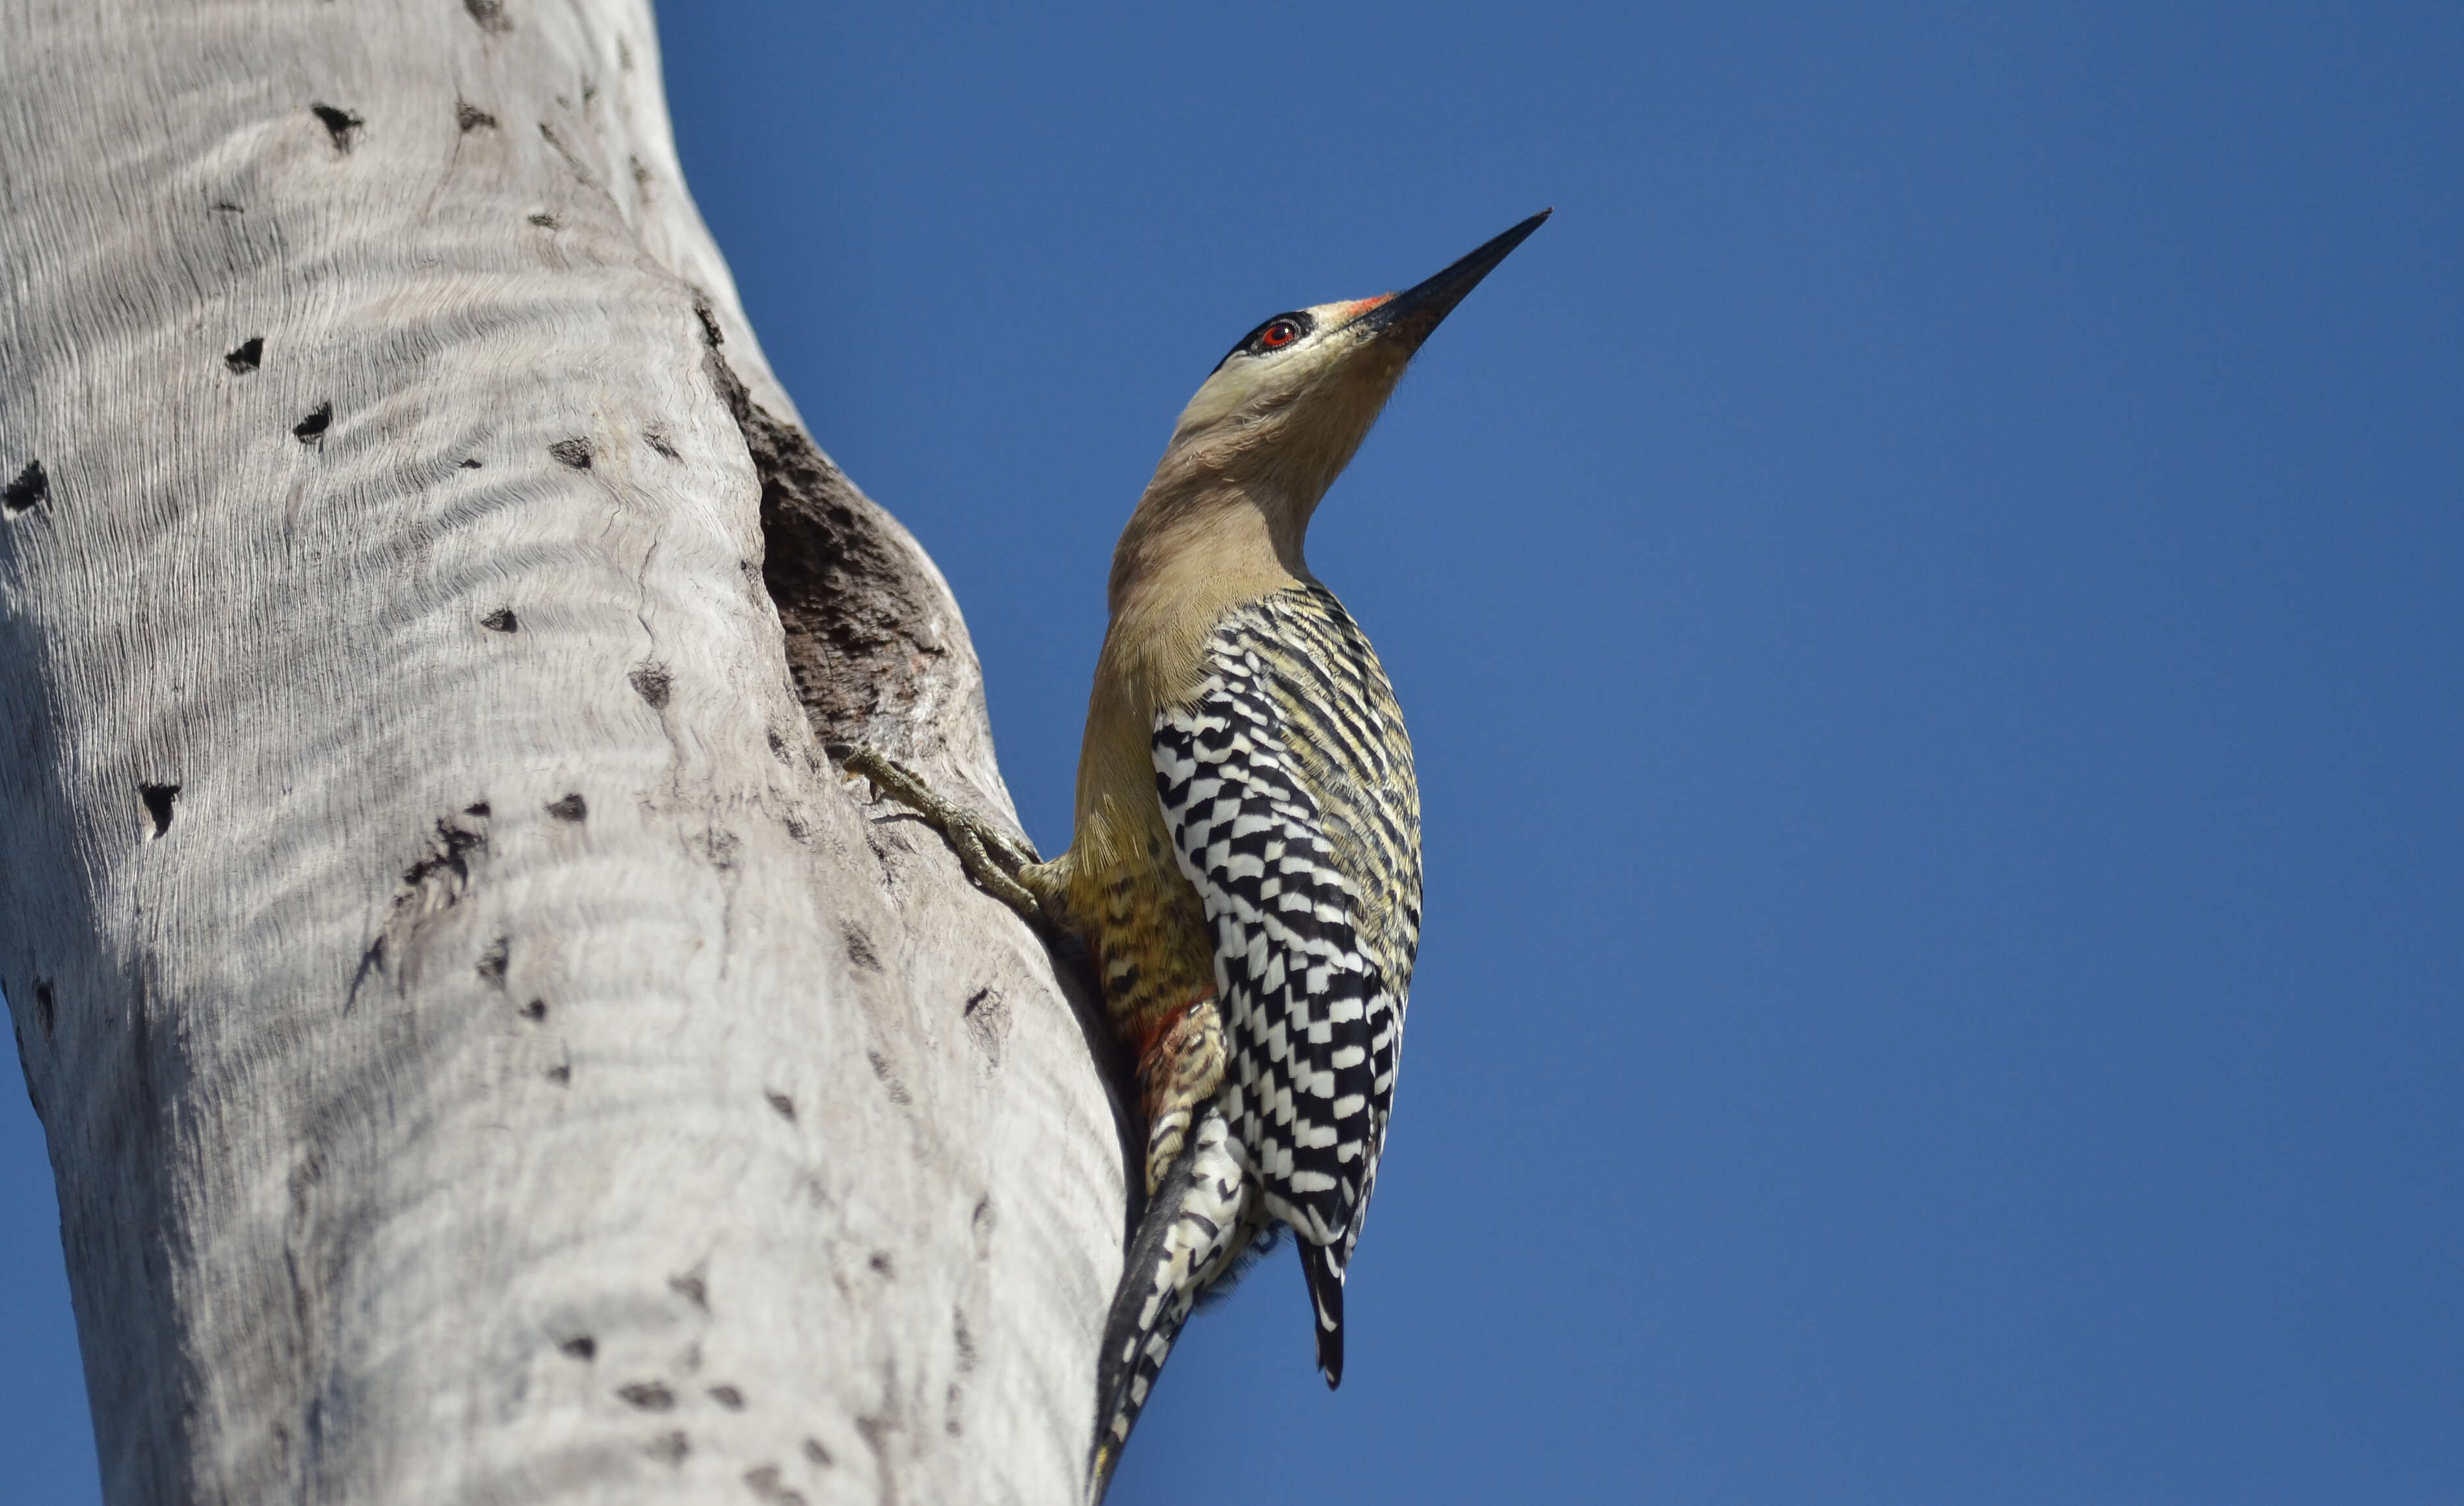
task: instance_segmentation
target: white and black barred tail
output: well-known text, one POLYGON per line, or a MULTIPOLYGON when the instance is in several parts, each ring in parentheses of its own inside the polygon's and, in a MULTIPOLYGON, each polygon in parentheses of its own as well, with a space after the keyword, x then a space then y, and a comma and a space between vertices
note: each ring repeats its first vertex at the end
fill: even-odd
POLYGON ((1133 1236, 1099 1354, 1096 1436, 1089 1464, 1088 1501, 1100 1502, 1137 1416, 1196 1302, 1240 1257, 1265 1226, 1257 1189, 1220 1105, 1210 1104, 1200 1116, 1184 1149, 1164 1178, 1133 1236))

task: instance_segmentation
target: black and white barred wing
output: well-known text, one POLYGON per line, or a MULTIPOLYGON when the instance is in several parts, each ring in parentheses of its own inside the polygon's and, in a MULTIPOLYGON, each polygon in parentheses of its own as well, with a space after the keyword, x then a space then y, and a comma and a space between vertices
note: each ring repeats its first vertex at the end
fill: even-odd
MULTIPOLYGON (((1229 616, 1209 644, 1208 674, 1194 698, 1159 715, 1153 743, 1159 793, 1182 871, 1199 892, 1214 935, 1218 992, 1228 1059, 1221 1102, 1271 1214, 1295 1230, 1317 1311, 1321 1365, 1333 1382, 1341 1364, 1341 1284, 1372 1187, 1393 1098, 1402 1008, 1401 993, 1361 934, 1365 883, 1381 879, 1337 841, 1326 808, 1323 737, 1290 703, 1303 666, 1282 662, 1309 648, 1269 604, 1229 616)), ((1414 841, 1408 904, 1417 925, 1419 855, 1414 841)))

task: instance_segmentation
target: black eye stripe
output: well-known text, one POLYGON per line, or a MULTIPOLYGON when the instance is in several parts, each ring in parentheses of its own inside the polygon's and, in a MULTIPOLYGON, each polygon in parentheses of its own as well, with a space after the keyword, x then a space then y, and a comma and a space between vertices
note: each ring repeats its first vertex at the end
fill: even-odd
POLYGON ((1307 311, 1293 311, 1275 316, 1255 328, 1218 363, 1219 371, 1222 364, 1237 356, 1268 354, 1277 349, 1286 349, 1305 338, 1314 331, 1314 318, 1307 311), (1265 338, 1280 325, 1288 325, 1291 329, 1290 337, 1269 345, 1265 338))

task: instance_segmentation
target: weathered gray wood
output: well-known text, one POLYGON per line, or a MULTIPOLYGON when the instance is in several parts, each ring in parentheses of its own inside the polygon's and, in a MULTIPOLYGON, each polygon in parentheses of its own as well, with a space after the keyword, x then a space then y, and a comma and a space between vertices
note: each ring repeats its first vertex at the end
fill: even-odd
POLYGON ((677 175, 648 10, 636 0, 273 0, 257 5, 19 0, 0 19, 0 973, 54 1160, 107 1498, 116 1503, 626 1500, 1061 1501, 1073 1498, 1089 1425, 1094 1341, 1118 1266, 1125 1192, 1119 1126, 1085 1023, 1032 933, 965 882, 940 841, 827 768, 823 740, 862 735, 1007 818, 965 628, 930 561, 803 439, 677 175))

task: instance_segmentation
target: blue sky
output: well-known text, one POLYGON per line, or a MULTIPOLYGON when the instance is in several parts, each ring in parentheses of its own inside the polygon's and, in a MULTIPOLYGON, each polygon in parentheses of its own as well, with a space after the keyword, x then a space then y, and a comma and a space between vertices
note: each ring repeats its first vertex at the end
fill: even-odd
MULTIPOLYGON (((1426 808, 1427 919, 1393 1140, 1352 1285, 1346 1386, 1325 1393, 1288 1254, 1192 1326, 1119 1475, 1118 1506, 1288 1495, 1367 1503, 1540 1498, 1691 1503, 2450 1502, 2464 1498, 2464 15, 2451 6, 1278 7, 1024 11, 696 2, 665 16, 668 78, 687 171, 773 362, 825 447, 915 531, 951 578, 983 656, 1004 771, 1038 840, 1061 846, 1110 547, 1182 403, 1232 340, 1278 309, 1403 287, 1543 205, 1559 212, 1442 327, 1314 527, 1310 559, 1376 640, 1412 722, 1426 808)), ((15 1089, 0 1094, 0 1497, 92 1500, 93 1463, 38 1129, 15 1089)))

